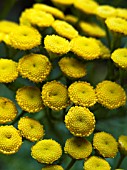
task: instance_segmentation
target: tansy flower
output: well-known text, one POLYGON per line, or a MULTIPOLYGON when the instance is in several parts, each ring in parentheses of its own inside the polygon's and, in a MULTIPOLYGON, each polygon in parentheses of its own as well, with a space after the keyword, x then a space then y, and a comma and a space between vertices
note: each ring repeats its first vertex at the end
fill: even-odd
POLYGON ((71 47, 71 51, 75 53, 77 56, 82 58, 86 60, 92 60, 98 58, 99 58, 100 52, 100 48, 96 41, 94 39, 90 38, 83 37, 80 37, 72 39, 70 43, 71 47))
POLYGON ((42 140, 38 142, 34 145, 32 146, 31 151, 31 156, 39 162, 41 163, 52 164, 52 163, 60 158, 62 154, 62 149, 59 143, 58 144, 55 140, 49 139, 46 139, 42 140))
POLYGON ((18 70, 22 76, 22 77, 27 78, 34 82, 39 83, 37 82, 41 82, 46 79, 46 78, 49 74, 51 70, 51 64, 48 58, 45 56, 41 54, 30 54, 26 55, 19 60, 18 66, 18 70))
POLYGON ((72 5, 74 1, 75 0, 66 0, 68 1, 62 0, 51 0, 54 4, 65 5, 72 5))
POLYGON ((47 83, 43 85, 42 90, 42 99, 43 101, 45 106, 47 106, 52 109, 57 111, 62 110, 62 109, 67 107, 69 103, 68 98, 68 92, 66 86, 59 82, 55 80, 54 81, 48 82, 47 83))
POLYGON ((85 64, 75 58, 65 57, 64 57, 58 62, 60 63, 58 63, 62 72, 68 77, 73 79, 73 78, 77 79, 78 78, 84 77, 86 74, 86 69, 85 64))
POLYGON ((44 170, 65 170, 61 167, 63 166, 57 165, 51 165, 47 166, 41 169, 44 170))
POLYGON ((116 8, 117 14, 117 16, 122 18, 127 19, 127 9, 123 8, 116 8))
POLYGON ((39 45, 40 45, 41 41, 41 36, 39 32, 35 29, 31 27, 25 26, 21 26, 19 27, 9 34, 9 38, 11 43, 10 45, 15 48, 17 49, 24 50, 28 50, 33 48, 39 45))
POLYGON ((113 6, 105 5, 101 5, 97 7, 95 11, 95 14, 101 18, 105 19, 109 17, 113 17, 117 16, 117 12, 115 8, 113 6))
POLYGON ((54 7, 49 6, 45 4, 37 3, 36 2, 33 6, 34 9, 44 11, 53 15, 55 18, 64 19, 64 13, 60 10, 54 7))
POLYGON ((5 34, 1 32, 0 33, 0 42, 2 42, 4 40, 5 34))
POLYGON ((118 151, 118 145, 115 139, 111 134, 104 132, 99 132, 94 134, 93 143, 94 148, 99 152, 99 154, 103 156, 104 157, 110 158, 114 158, 116 155, 118 151))
POLYGON ((125 19, 117 17, 110 17, 106 19, 105 22, 107 26, 111 31, 126 35, 127 35, 127 21, 125 19))
POLYGON ((1 58, 0 61, 0 83, 9 83, 15 80, 18 76, 18 69, 17 68, 18 64, 14 61, 10 59, 5 59, 1 58))
POLYGON ((106 35, 106 34, 105 30, 100 27, 100 26, 95 23, 91 22, 92 23, 89 22, 81 21, 80 20, 79 25, 81 29, 86 35, 94 37, 99 37, 97 38, 101 37, 105 37, 106 35))
POLYGON ((84 166, 84 170, 103 170, 101 169, 106 170, 111 170, 111 168, 108 162, 105 160, 99 157, 95 156, 91 156, 86 162, 85 160, 84 166))
POLYGON ((127 69, 127 48, 118 48, 120 49, 116 49, 111 55, 111 58, 116 65, 124 69, 127 69))
POLYGON ((8 126, 8 125, 4 126, 0 126, 0 153, 6 154, 10 155, 8 154, 13 154, 17 152, 18 152, 18 151, 22 144, 22 138, 19 134, 19 132, 16 128, 11 125, 8 126))
POLYGON ((55 20, 52 25, 52 26, 56 32, 58 34, 63 37, 70 39, 72 39, 78 36, 78 31, 71 25, 65 21, 57 20, 55 20))
POLYGON ((119 150, 121 153, 122 154, 126 156, 127 154, 127 136, 123 135, 122 135, 120 136, 119 136, 118 140, 118 144, 119 150))
POLYGON ((16 98, 17 102, 22 109, 23 110, 24 110, 31 113, 38 112, 42 109, 43 109, 44 106, 43 105, 41 97, 41 93, 39 89, 40 88, 29 86, 25 86, 21 88, 19 88, 16 92, 16 98))
POLYGON ((81 81, 77 81, 79 82, 75 82, 70 85, 68 89, 68 94, 70 98, 70 100, 76 104, 76 105, 85 106, 83 107, 88 107, 93 106, 96 102, 97 101, 95 91, 91 85, 89 83, 81 81))
POLYGON ((0 97, 0 124, 1 124, 13 121, 15 118, 17 114, 17 109, 15 105, 11 100, 4 97, 0 97))
POLYGON ((95 90, 96 94, 98 103, 102 104, 105 107, 109 109, 115 109, 121 106, 125 105, 126 101, 126 94, 124 90, 120 85, 116 83, 111 81, 106 80, 101 82, 96 86, 96 89, 95 90))
POLYGON ((74 3, 74 7, 78 9, 87 14, 95 14, 95 10, 98 6, 98 3, 92 0, 84 0, 86 1, 82 0, 75 0, 74 3))
POLYGON ((84 136, 89 136, 93 131, 95 127, 95 118, 93 113, 88 109, 84 107, 78 106, 74 106, 76 107, 71 107, 68 112, 66 116, 65 117, 65 124, 69 131, 75 136, 83 137, 84 136))
POLYGON ((77 159, 84 159, 86 158, 91 154, 92 150, 92 144, 87 140, 83 138, 77 138, 73 137, 69 139, 67 139, 66 143, 65 141, 65 145, 64 149, 65 153, 69 154, 72 158, 77 159))
POLYGON ((65 54, 70 51, 70 45, 69 41, 64 38, 57 35, 47 35, 44 39, 44 45, 47 51, 53 53, 60 55, 65 54))
POLYGON ((29 14, 32 13, 30 12, 34 10, 31 8, 26 8, 21 14, 19 18, 19 21, 20 25, 24 25, 29 26, 31 27, 32 25, 29 20, 29 14))
POLYGON ((27 117, 22 117, 18 122, 18 129, 19 129, 22 136, 29 140, 33 142, 38 140, 42 138, 43 138, 44 132, 43 127, 44 126, 40 124, 37 120, 27 117))
POLYGON ((66 15, 64 19, 65 19, 65 21, 73 25, 75 25, 78 21, 78 17, 77 17, 73 15, 67 14, 69 15, 66 15))

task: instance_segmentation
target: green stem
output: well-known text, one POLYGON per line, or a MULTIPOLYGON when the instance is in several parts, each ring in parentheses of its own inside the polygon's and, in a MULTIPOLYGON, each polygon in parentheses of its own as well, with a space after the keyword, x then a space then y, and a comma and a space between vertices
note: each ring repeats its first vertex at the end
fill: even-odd
POLYGON ((10 125, 14 125, 26 112, 24 111, 22 111, 11 123, 10 125))
POLYGON ((111 50, 111 39, 109 29, 108 29, 106 24, 104 22, 105 32, 106 30, 106 34, 108 46, 111 50))
POLYGON ((125 156, 121 154, 120 157, 120 158, 115 169, 119 169, 121 164, 122 164, 123 159, 124 161, 125 156))
POLYGON ((76 159, 72 159, 71 161, 65 169, 66 170, 70 170, 76 161, 76 159))

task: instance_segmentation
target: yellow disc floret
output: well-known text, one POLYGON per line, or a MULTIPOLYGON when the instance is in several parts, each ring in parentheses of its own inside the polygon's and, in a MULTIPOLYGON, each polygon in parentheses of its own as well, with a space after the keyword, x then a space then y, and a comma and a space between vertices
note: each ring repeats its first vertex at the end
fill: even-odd
POLYGON ((122 154, 126 156, 127 154, 127 136, 123 135, 122 135, 120 136, 119 136, 118 140, 118 144, 119 150, 121 153, 122 154))
POLYGON ((104 157, 110 158, 114 158, 116 155, 118 151, 118 144, 115 139, 111 134, 104 132, 99 132, 94 134, 93 143, 94 148, 99 152, 99 154, 103 156, 104 157))
POLYGON ((43 138, 44 134, 43 125, 40 124, 37 120, 27 117, 22 117, 18 122, 18 129, 19 129, 22 136, 29 140, 33 142, 43 138))
POLYGON ((51 64, 48 58, 45 56, 41 54, 29 54, 27 55, 26 55, 19 60, 18 67, 19 73, 25 78, 27 78, 34 82, 36 82, 36 83, 44 81, 49 74, 51 70, 51 64))
POLYGON ((9 99, 4 97, 0 97, 0 124, 1 124, 13 121, 15 118, 17 114, 17 109, 14 103, 9 99))
POLYGON ((92 150, 92 144, 87 140, 83 138, 77 138, 73 137, 69 139, 67 139, 66 143, 65 141, 65 145, 64 149, 65 153, 69 154, 72 158, 77 159, 84 159, 86 158, 91 154, 92 150))
POLYGON ((122 18, 127 19, 127 9, 125 8, 116 8, 117 14, 117 16, 122 18))
POLYGON ((95 156, 91 156, 86 162, 85 160, 84 166, 84 170, 103 170, 101 169, 106 170, 111 170, 111 168, 108 162, 105 160, 99 157, 95 156))
POLYGON ((47 166, 41 169, 44 170, 64 170, 62 166, 58 165, 51 165, 47 166))
POLYGON ((45 139, 43 140, 42 140, 36 143, 31 149, 31 154, 33 158, 37 160, 37 161, 41 163, 52 164, 52 163, 60 158, 62 154, 62 149, 60 144, 54 140, 50 139, 45 139))
POLYGON ((10 43, 11 46, 17 49, 24 50, 28 50, 33 48, 39 45, 40 45, 41 41, 41 36, 39 32, 34 28, 26 26, 22 26, 18 27, 16 30, 12 31, 9 35, 10 43))
POLYGON ((69 103, 68 94, 67 87, 61 83, 55 80, 54 81, 48 82, 47 83, 43 85, 42 90, 42 99, 44 103, 45 106, 47 106, 52 109, 57 111, 62 110, 62 109, 67 107, 69 103))
POLYGON ((79 82, 75 82, 70 85, 68 89, 68 93, 71 101, 75 103, 76 105, 85 106, 83 107, 88 107, 93 106, 96 102, 97 101, 95 91, 91 85, 89 83, 81 81, 77 81, 79 82))
POLYGON ((17 62, 14 61, 10 59, 5 59, 1 58, 0 61, 0 83, 9 83, 15 80, 18 76, 18 71, 17 66, 18 66, 17 62))
POLYGON ((69 131, 75 136, 83 137, 84 136, 89 136, 93 131, 95 127, 95 118, 93 113, 88 109, 84 107, 78 106, 74 106, 76 107, 71 107, 68 112, 66 116, 65 117, 65 124, 69 131))
POLYGON ((17 102, 22 109, 28 112, 32 113, 37 112, 44 108, 41 96, 41 92, 40 92, 39 88, 30 86, 25 86, 23 87, 18 89, 16 93, 16 98, 17 102))
POLYGON ((101 82, 100 82, 97 86, 95 90, 96 91, 97 99, 98 103, 99 103, 105 107, 109 109, 115 109, 121 106, 125 105, 126 101, 126 94, 124 90, 120 85, 116 83, 111 81, 106 80, 101 82))
POLYGON ((75 79, 84 77, 86 74, 86 69, 85 64, 75 58, 65 57, 64 57, 58 62, 60 63, 58 63, 62 72, 68 77, 72 79, 75 79))
POLYGON ((96 41, 94 39, 90 38, 83 37, 80 37, 72 39, 70 43, 71 47, 71 51, 75 53, 77 56, 82 58, 86 60, 92 60, 98 58, 99 58, 100 52, 100 48, 96 41))
POLYGON ((4 126, 0 126, 0 153, 6 154, 8 155, 16 153, 20 148, 22 144, 22 138, 19 133, 19 132, 16 128, 11 125, 8 126, 8 125, 4 126))
POLYGON ((67 38, 68 39, 72 39, 78 36, 78 31, 70 24, 65 21, 57 20, 55 20, 52 25, 52 26, 56 32, 58 34, 63 37, 67 38))

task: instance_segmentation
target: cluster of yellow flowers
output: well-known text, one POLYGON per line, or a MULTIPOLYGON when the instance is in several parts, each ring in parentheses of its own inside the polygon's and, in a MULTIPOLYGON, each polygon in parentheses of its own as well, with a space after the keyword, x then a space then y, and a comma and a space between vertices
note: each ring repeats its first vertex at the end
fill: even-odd
MULTIPOLYGON (((123 78, 120 73, 127 70, 127 48, 123 47, 115 47, 115 41, 106 45, 102 40, 112 38, 127 36, 127 9, 117 8, 107 5, 99 5, 95 0, 51 0, 54 7, 45 4, 39 3, 34 4, 33 7, 24 10, 19 17, 19 24, 11 21, 4 20, 0 21, 0 42, 9 48, 19 52, 22 51, 22 55, 15 59, 15 56, 0 57, 0 83, 4 83, 8 87, 14 84, 18 78, 22 78, 22 81, 26 79, 29 85, 23 84, 15 89, 15 102, 3 96, 0 97, 0 153, 7 154, 13 154, 18 152, 23 143, 24 138, 32 142, 35 142, 31 148, 31 156, 39 162, 43 164, 42 170, 62 170, 65 168, 59 163, 59 159, 62 159, 63 154, 69 155, 74 160, 83 160, 83 170, 111 170, 111 166, 105 158, 114 158, 118 152, 125 156, 127 155, 127 135, 123 135, 119 136, 118 141, 109 133, 104 131, 96 132, 96 115, 93 113, 96 106, 110 110, 120 108, 126 106, 126 90, 123 84, 123 78), (48 117, 49 124, 56 115, 52 113, 62 113, 61 120, 70 136, 64 143, 50 137, 45 139, 45 124, 43 125, 40 120, 36 120, 33 116, 36 113, 43 111, 46 117, 48 117), (108 70, 112 70, 112 78, 108 74, 102 81, 95 84, 89 78, 89 63, 100 62, 109 63, 112 65, 112 69, 109 66, 108 70), (68 14, 64 14, 65 9, 73 7, 78 15, 68 14), (16 104, 20 107, 22 111, 29 114, 26 116, 19 116, 16 104), (115 69, 119 70, 118 77, 115 80, 115 69), (18 125, 13 126, 16 120, 18 125), (92 135, 92 139, 86 138, 92 135), (92 20, 94 17, 98 22, 92 20), (54 71, 56 75, 54 79, 54 71), (57 71, 59 74, 57 77, 57 71)), ((93 70, 93 75, 95 70, 93 70)))

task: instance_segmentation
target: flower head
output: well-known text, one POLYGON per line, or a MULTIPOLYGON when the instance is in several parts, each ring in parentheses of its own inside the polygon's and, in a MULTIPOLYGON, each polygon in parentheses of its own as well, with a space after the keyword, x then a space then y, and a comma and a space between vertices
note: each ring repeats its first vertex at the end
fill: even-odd
POLYGON ((73 137, 69 139, 67 139, 67 140, 65 144, 65 145, 64 149, 65 153, 69 154, 72 158, 77 159, 84 159, 86 158, 91 154, 92 150, 92 144, 87 140, 83 138, 77 138, 73 137))
POLYGON ((124 18, 122 19, 127 19, 127 9, 123 8, 116 8, 117 13, 117 17, 124 18))
POLYGON ((96 86, 96 87, 95 91, 97 96, 97 102, 101 104, 105 107, 109 109, 115 109, 121 106, 125 105, 126 99, 126 94, 124 90, 120 85, 116 83, 111 81, 106 80, 101 82, 96 86))
POLYGON ((57 165, 51 165, 47 166, 41 169, 44 170, 65 170, 61 167, 63 166, 57 165))
POLYGON ((93 113, 88 109, 84 107, 78 106, 74 106, 76 107, 71 107, 68 112, 66 116, 65 117, 65 124, 69 131, 75 136, 83 137, 84 136, 89 136, 93 131, 95 127, 95 118, 93 113))
POLYGON ((22 138, 19 133, 19 132, 16 128, 11 125, 8 125, 4 126, 0 126, 0 151, 1 153, 9 155, 9 154, 13 154, 17 152, 18 152, 18 151, 22 144, 22 138))
POLYGON ((75 79, 83 77, 86 75, 86 71, 85 64, 75 58, 65 57, 64 57, 58 62, 60 63, 58 63, 62 72, 68 77, 73 79, 73 78, 75 79))
POLYGON ((29 54, 27 55, 26 55, 19 60, 18 67, 19 73, 25 78, 27 78, 34 82, 36 82, 36 83, 44 81, 49 74, 51 70, 51 64, 48 58, 45 56, 41 54, 29 54))
POLYGON ((56 32, 58 34, 63 37, 70 39, 72 39, 78 36, 78 31, 70 24, 65 21, 57 20, 55 20, 52 25, 52 26, 56 32))
POLYGON ((22 117, 18 122, 18 128, 22 136, 29 140, 33 142, 36 141, 37 141, 42 138, 43 138, 44 132, 43 127, 44 126, 40 124, 37 120, 27 117, 22 117))
POLYGON ((103 156, 104 157, 110 158, 114 158, 116 155, 118 151, 118 145, 115 139, 111 134, 104 132, 99 132, 94 134, 93 143, 94 148, 99 152, 99 154, 103 156))
POLYGON ((23 87, 18 89, 16 93, 16 99, 20 107, 24 110, 30 113, 38 112, 39 111, 44 108, 43 103, 41 97, 41 93, 39 89, 40 88, 29 86, 25 86, 23 87))
POLYGON ((125 19, 117 17, 110 17, 106 19, 105 22, 107 26, 111 31, 125 35, 127 35, 127 21, 125 19))
POLYGON ((71 101, 75 103, 76 105, 85 106, 83 107, 88 107, 93 106, 96 102, 97 101, 95 91, 91 85, 89 83, 81 81, 77 81, 79 82, 75 82, 70 85, 68 89, 68 93, 71 101))
POLYGON ((47 35, 44 40, 44 44, 47 51, 53 53, 60 55, 65 54, 70 51, 70 45, 69 41, 64 38, 57 35, 53 35, 55 34, 51 35, 47 35))
POLYGON ((92 60, 98 58, 99 58, 100 52, 100 48, 99 46, 95 40, 91 38, 82 37, 79 37, 72 39, 70 43, 71 47, 71 51, 75 53, 77 56, 82 58, 86 60, 92 60))
POLYGON ((95 156, 91 156, 86 162, 85 160, 84 166, 84 170, 103 170, 101 169, 106 170, 111 170, 111 168, 108 162, 105 160, 99 157, 95 156))
POLYGON ((103 59, 109 59, 111 56, 109 48, 103 44, 100 40, 96 40, 96 41, 98 44, 100 48, 101 53, 100 54, 100 58, 103 59))
POLYGON ((116 49, 111 55, 111 58, 116 65, 124 69, 127 69, 127 48, 120 48, 116 49))
POLYGON ((41 163, 52 164, 52 163, 60 158, 62 154, 62 149, 59 143, 58 144, 55 140, 49 139, 46 139, 42 140, 38 142, 34 145, 32 146, 31 150, 31 154, 33 158, 37 160, 37 161, 41 163))
POLYGON ((37 3, 36 2, 33 6, 34 9, 44 11, 53 15, 55 18, 64 19, 64 13, 60 10, 54 7, 49 6, 45 4, 37 3))
POLYGON ((51 0, 54 4, 67 5, 72 5, 74 1, 75 0, 66 0, 68 1, 62 0, 51 0))
POLYGON ((103 30, 105 29, 103 29, 98 25, 97 24, 92 22, 93 23, 82 21, 80 21, 79 24, 80 27, 83 32, 87 35, 94 37, 99 37, 97 38, 101 37, 105 37, 106 36, 106 32, 103 30))
POLYGON ((123 135, 119 136, 118 140, 118 144, 119 150, 122 154, 126 156, 127 154, 127 136, 123 135))
POLYGON ((55 80, 54 81, 48 82, 47 83, 43 85, 42 90, 42 99, 44 103, 45 106, 47 106, 52 109, 57 111, 62 110, 62 109, 67 107, 69 103, 68 94, 68 92, 66 86, 59 82, 55 80))
POLYGON ((74 7, 78 9, 87 14, 95 14, 95 10, 98 6, 98 3, 92 0, 84 0, 86 1, 82 0, 75 0, 74 3, 74 7))
POLYGON ((1 124, 13 121, 15 118, 17 114, 17 109, 14 103, 9 99, 4 97, 0 97, 0 124, 1 124))
POLYGON ((24 50, 32 49, 33 48, 39 45, 40 45, 41 41, 41 36, 39 32, 35 29, 31 27, 25 26, 19 26, 18 28, 13 31, 9 34, 10 44, 13 47, 17 49, 24 50))
POLYGON ((18 71, 17 66, 18 66, 17 62, 14 61, 10 59, 5 59, 1 58, 0 61, 0 83, 9 83, 15 80, 18 76, 18 71))
POLYGON ((78 17, 77 17, 73 15, 67 14, 64 19, 65 19, 65 21, 73 25, 75 25, 78 21, 78 17))

